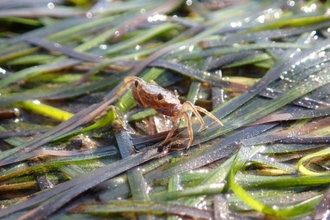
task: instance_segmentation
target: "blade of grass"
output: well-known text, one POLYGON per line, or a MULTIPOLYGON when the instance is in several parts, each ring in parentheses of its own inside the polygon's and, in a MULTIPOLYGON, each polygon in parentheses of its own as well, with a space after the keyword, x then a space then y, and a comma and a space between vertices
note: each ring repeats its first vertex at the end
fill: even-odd
POLYGON ((330 173, 328 172, 316 172, 311 170, 306 167, 305 166, 304 164, 310 160, 312 160, 316 158, 320 158, 328 156, 330 153, 330 148, 327 148, 322 150, 308 155, 300 159, 297 164, 297 167, 300 173, 304 174, 302 175, 314 176, 325 175, 330 176, 330 173))
POLYGON ((16 106, 27 110, 33 111, 34 113, 41 114, 45 116, 47 116, 56 120, 62 121, 66 121, 67 120, 73 116, 73 114, 48 105, 43 104, 38 101, 23 101, 25 102, 16 103, 15 107, 16 106))

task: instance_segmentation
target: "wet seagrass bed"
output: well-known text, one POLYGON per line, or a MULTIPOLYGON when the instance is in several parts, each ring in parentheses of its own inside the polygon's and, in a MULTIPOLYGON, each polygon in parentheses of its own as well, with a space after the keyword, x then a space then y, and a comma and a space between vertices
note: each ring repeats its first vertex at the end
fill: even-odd
POLYGON ((147 0, 117 1, 46 1, 0 1, 0 140, 0 217, 4 219, 263 219, 328 219, 330 214, 330 150, 329 146, 330 136, 330 16, 328 1, 219 1, 215 0, 195 1, 170 0, 166 1, 147 0), (187 150, 188 134, 185 121, 181 122, 180 127, 166 146, 160 146, 171 127, 171 120, 153 109, 139 106, 128 89, 120 98, 116 95, 125 77, 135 75, 148 82, 153 81, 172 92, 177 91, 181 103, 188 101, 213 113, 225 126, 221 126, 209 117, 204 117, 205 129, 198 131, 200 123, 193 116, 194 142, 187 150), (126 120, 125 130, 118 118, 126 120), (116 106, 117 113, 109 106, 116 106))

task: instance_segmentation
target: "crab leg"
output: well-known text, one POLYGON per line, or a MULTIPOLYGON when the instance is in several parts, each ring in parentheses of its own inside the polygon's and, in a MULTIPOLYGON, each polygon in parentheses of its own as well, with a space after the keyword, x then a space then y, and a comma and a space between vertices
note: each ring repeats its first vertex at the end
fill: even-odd
POLYGON ((194 107, 199 111, 202 112, 206 115, 213 119, 222 126, 223 126, 223 124, 216 116, 209 112, 205 109, 201 107, 197 106, 194 107))
POLYGON ((187 112, 185 111, 189 109, 192 110, 198 119, 201 125, 199 131, 203 128, 205 124, 203 119, 197 110, 197 106, 195 106, 189 101, 187 101, 183 103, 182 106, 181 112, 187 112))
POLYGON ((179 124, 181 119, 182 118, 178 117, 173 124, 171 129, 166 137, 164 141, 162 141, 160 145, 163 145, 167 143, 173 135, 175 131, 176 131, 179 126, 179 124))
POLYGON ((184 118, 185 118, 187 122, 187 126, 189 138, 189 141, 187 147, 188 150, 191 145, 192 145, 194 138, 192 126, 192 124, 189 114, 186 112, 184 112, 182 113, 184 118))
POLYGON ((120 97, 131 85, 133 81, 137 78, 139 77, 129 76, 129 77, 125 77, 124 80, 124 85, 118 89, 117 94, 116 92, 117 97, 120 97))

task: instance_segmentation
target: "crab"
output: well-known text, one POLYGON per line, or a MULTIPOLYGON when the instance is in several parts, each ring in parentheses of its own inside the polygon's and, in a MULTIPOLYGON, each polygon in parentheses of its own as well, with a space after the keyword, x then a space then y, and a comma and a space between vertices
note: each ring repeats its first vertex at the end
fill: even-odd
POLYGON ((154 82, 148 83, 142 79, 138 77, 134 76, 129 76, 124 78, 124 85, 117 91, 117 96, 120 96, 123 92, 129 88, 131 88, 133 97, 142 107, 146 108, 150 107, 156 110, 157 112, 170 117, 170 118, 173 123, 172 127, 166 137, 164 141, 162 141, 160 145, 164 145, 168 143, 172 137, 175 131, 177 130, 182 119, 186 120, 188 132, 189 140, 187 147, 187 149, 193 144, 194 137, 191 119, 188 113, 190 109, 196 116, 201 125, 199 131, 203 130, 205 123, 202 117, 199 112, 201 112, 213 119, 219 124, 223 126, 222 122, 215 116, 204 108, 197 106, 193 104, 189 101, 185 101, 182 105, 176 95, 170 91, 165 89, 158 85, 154 82))

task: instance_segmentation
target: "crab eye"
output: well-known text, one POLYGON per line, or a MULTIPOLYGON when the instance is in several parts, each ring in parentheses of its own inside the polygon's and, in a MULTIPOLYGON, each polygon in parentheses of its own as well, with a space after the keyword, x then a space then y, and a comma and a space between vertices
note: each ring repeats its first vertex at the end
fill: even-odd
POLYGON ((163 98, 163 96, 160 92, 157 96, 158 100, 162 100, 163 98))
POLYGON ((135 87, 138 87, 139 83, 137 80, 134 82, 135 87))

